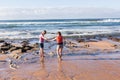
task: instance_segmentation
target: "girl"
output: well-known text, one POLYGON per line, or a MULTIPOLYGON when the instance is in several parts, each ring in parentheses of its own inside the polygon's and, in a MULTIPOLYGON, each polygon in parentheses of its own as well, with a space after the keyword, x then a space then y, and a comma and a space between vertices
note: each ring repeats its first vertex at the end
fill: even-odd
POLYGON ((63 37, 61 33, 62 32, 57 32, 57 37, 52 40, 56 40, 57 44, 57 55, 59 60, 62 60, 62 56, 63 44, 63 37))

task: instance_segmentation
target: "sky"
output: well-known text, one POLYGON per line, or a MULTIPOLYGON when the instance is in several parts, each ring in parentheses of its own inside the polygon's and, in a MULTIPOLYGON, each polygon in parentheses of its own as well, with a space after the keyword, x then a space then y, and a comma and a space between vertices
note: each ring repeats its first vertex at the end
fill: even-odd
POLYGON ((119 6, 120 0, 0 0, 0 20, 15 19, 60 19, 82 18, 120 18, 120 4, 119 6))

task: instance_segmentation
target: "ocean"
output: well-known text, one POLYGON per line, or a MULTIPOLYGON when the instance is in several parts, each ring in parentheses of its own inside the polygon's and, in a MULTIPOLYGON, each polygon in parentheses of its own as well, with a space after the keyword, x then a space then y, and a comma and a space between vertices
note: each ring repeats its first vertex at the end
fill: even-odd
POLYGON ((104 18, 102 19, 57 19, 35 20, 0 20, 0 39, 30 39, 34 38, 34 39, 39 37, 39 35, 43 30, 47 30, 47 35, 45 35, 49 38, 51 38, 55 36, 56 34, 56 32, 61 31, 64 36, 70 36, 79 35, 79 36, 83 35, 87 35, 102 34, 120 33, 120 18, 104 18))

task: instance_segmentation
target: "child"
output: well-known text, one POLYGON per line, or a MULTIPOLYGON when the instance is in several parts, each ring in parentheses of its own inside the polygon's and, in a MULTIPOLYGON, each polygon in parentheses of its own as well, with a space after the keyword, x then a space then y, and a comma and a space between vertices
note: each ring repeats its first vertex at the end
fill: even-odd
POLYGON ((59 33, 58 31, 57 36, 57 37, 52 40, 56 40, 57 44, 57 55, 59 60, 61 61, 62 60, 62 56, 63 44, 63 37, 60 31, 59 33))
POLYGON ((46 40, 48 39, 43 36, 47 33, 46 30, 44 30, 39 37, 39 41, 40 45, 39 43, 40 47, 40 54, 41 60, 39 60, 43 62, 44 60, 44 40, 46 40))

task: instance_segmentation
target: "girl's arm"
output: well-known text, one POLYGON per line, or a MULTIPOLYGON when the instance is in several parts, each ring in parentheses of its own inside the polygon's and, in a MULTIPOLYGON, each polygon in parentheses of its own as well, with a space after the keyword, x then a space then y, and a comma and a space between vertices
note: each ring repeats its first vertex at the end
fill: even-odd
POLYGON ((48 39, 43 36, 42 37, 43 39, 47 41, 48 39))
POLYGON ((57 39, 55 38, 54 38, 50 41, 55 41, 57 39))

